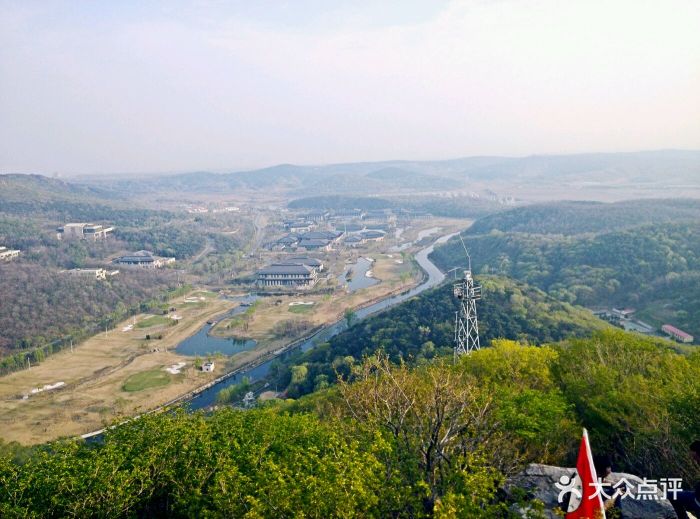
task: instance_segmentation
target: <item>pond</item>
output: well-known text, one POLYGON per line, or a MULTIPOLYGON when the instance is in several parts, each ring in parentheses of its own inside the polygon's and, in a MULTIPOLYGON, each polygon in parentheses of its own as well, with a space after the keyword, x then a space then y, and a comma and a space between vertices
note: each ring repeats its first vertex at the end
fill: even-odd
POLYGON ((347 266, 341 275, 337 277, 340 286, 347 285, 347 291, 351 293, 359 289, 366 288, 377 284, 381 281, 371 276, 371 269, 373 262, 367 258, 361 257, 353 264, 347 266))
POLYGON ((250 305, 257 299, 257 295, 247 294, 249 295, 227 298, 231 300, 238 301, 240 305, 220 317, 214 322, 204 325, 198 332, 179 343, 175 350, 178 354, 193 356, 204 356, 219 353, 226 355, 230 355, 252 349, 256 346, 257 342, 251 339, 237 338, 225 338, 209 335, 210 330, 220 321, 245 312, 250 305))

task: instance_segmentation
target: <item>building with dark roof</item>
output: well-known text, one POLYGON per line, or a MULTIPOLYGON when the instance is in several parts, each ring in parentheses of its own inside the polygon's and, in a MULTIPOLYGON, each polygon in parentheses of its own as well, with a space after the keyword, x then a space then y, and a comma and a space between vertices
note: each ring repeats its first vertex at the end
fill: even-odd
POLYGON ((315 269, 319 272, 324 271, 324 265, 323 261, 317 258, 307 257, 295 257, 286 259, 280 263, 291 264, 300 264, 309 266, 315 269))
POLYGON ((384 239, 386 234, 382 231, 376 230, 368 230, 360 233, 363 240, 368 241, 380 241, 384 239))
POLYGON ((141 250, 129 255, 119 257, 113 260, 113 263, 121 265, 142 267, 147 268, 160 268, 175 261, 175 258, 165 258, 154 256, 152 252, 144 250, 141 250))
POLYGON ((307 250, 331 250, 331 244, 330 240, 326 239, 307 239, 303 238, 298 244, 298 247, 307 250))
POLYGON ((309 288, 315 285, 318 276, 317 269, 308 265, 300 264, 276 263, 264 268, 257 273, 257 284, 261 287, 280 287, 309 288))
POLYGON ((365 243, 361 236, 357 235, 349 235, 351 236, 347 236, 344 240, 344 243, 348 246, 352 247, 356 247, 365 243))
POLYGON ((328 211, 316 211, 314 212, 310 212, 303 216, 304 219, 317 223, 321 222, 327 219, 329 215, 328 211))
POLYGON ((318 230, 316 231, 307 232, 301 235, 302 240, 321 240, 336 241, 343 235, 343 231, 336 231, 318 230))
POLYGON ((294 234, 289 234, 277 240, 277 244, 282 245, 288 247, 293 246, 297 244, 299 240, 298 236, 294 234))

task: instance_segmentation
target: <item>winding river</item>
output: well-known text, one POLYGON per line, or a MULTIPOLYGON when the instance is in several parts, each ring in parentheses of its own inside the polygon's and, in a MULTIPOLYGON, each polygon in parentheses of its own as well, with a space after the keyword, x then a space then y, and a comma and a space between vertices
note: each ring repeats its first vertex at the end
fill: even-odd
MULTIPOLYGON (((226 387, 240 382, 246 377, 252 382, 266 377, 274 360, 287 358, 297 350, 307 351, 317 345, 327 341, 347 328, 345 319, 325 327, 308 339, 298 344, 275 357, 253 368, 239 372, 209 387, 183 403, 187 403, 190 410, 195 410, 205 408, 215 404, 217 393, 226 387)), ((418 294, 439 284, 444 280, 445 276, 428 258, 435 245, 444 243, 458 233, 452 233, 439 238, 429 246, 419 251, 415 256, 417 262, 425 272, 427 276, 421 284, 404 293, 389 297, 357 310, 356 315, 358 319, 363 319, 373 314, 396 305, 418 294)))
MULTIPOLYGON (((178 404, 186 404, 190 410, 204 409, 216 403, 216 396, 221 389, 240 382, 245 376, 251 381, 256 381, 266 377, 274 360, 287 358, 296 350, 307 351, 319 344, 327 341, 347 328, 345 319, 325 327, 308 339, 294 343, 282 353, 252 368, 239 371, 219 380, 202 390, 195 390, 195 395, 188 398, 186 395, 148 412, 152 412, 178 404)), ((445 276, 428 258, 435 245, 446 242, 458 233, 453 233, 439 238, 429 246, 419 251, 414 257, 427 276, 421 284, 406 292, 380 300, 356 311, 357 318, 361 319, 385 309, 389 308, 441 283, 445 276)), ((178 344, 180 351, 190 350, 199 352, 202 347, 206 351, 222 351, 225 339, 208 336, 208 332, 213 325, 207 324, 194 335, 178 344)), ((101 429, 80 436, 89 441, 99 441, 105 429, 101 429)), ((233 315, 244 311, 244 307, 239 306, 229 314, 233 315)), ((235 347, 242 348, 246 346, 239 341, 234 341, 235 347)), ((244 298, 246 302, 254 301, 255 296, 244 298)))

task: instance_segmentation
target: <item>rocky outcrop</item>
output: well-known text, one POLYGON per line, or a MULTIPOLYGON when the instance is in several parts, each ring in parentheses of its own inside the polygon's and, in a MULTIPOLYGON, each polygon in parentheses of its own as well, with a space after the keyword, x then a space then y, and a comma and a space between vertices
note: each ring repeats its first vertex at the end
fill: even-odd
MULTIPOLYGON (((530 517, 537 508, 534 500, 540 501, 544 506, 543 517, 548 518, 560 518, 564 516, 564 511, 558 501, 560 490, 556 485, 561 481, 562 476, 569 478, 575 474, 575 469, 537 464, 531 464, 518 474, 507 481, 505 488, 506 492, 511 499, 522 502, 514 507, 514 511, 518 512, 522 517, 530 517), (525 496, 524 502, 521 495, 525 496)), ((648 499, 644 500, 628 497, 620 500, 620 508, 622 519, 676 519, 676 515, 670 502, 664 498, 660 489, 656 493, 657 499, 648 499)), ((638 486, 643 480, 636 476, 624 473, 612 473, 608 480, 613 484, 617 483, 624 478, 628 489, 634 497, 638 495, 638 486)))

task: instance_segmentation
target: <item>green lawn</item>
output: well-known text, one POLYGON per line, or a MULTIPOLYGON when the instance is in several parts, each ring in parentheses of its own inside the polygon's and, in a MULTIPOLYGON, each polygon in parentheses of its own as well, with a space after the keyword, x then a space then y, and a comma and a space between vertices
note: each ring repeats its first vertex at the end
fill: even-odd
POLYGON ((294 305, 296 306, 292 306, 288 307, 288 311, 297 314, 304 314, 311 313, 314 309, 315 305, 294 305))
POLYGON ((171 375, 161 369, 155 369, 133 374, 127 379, 122 387, 123 391, 132 392, 139 391, 150 388, 163 386, 169 384, 171 381, 171 375))
POLYGON ((173 321, 169 317, 165 316, 157 315, 153 315, 143 320, 138 322, 136 325, 137 328, 146 328, 158 325, 164 325, 169 324, 173 321))

